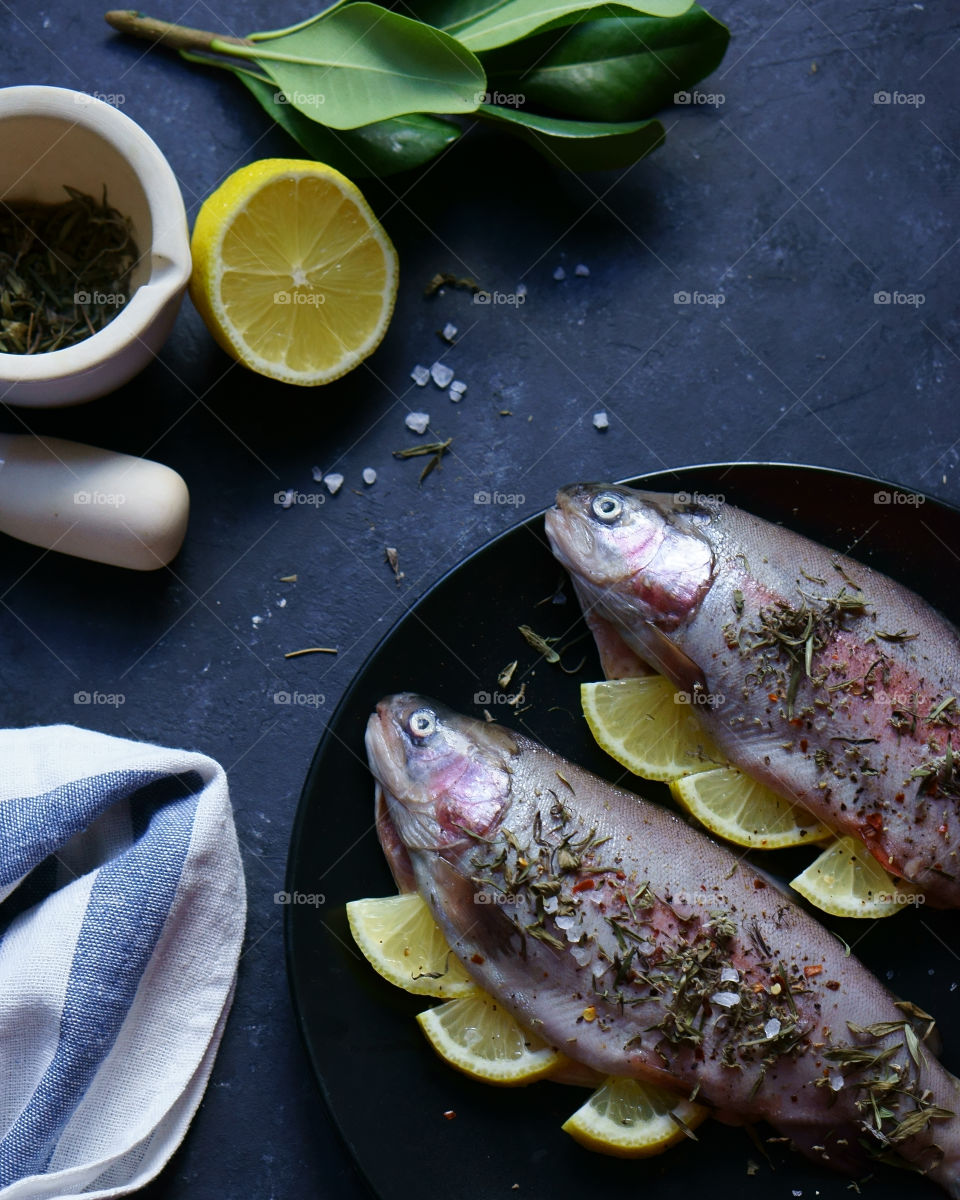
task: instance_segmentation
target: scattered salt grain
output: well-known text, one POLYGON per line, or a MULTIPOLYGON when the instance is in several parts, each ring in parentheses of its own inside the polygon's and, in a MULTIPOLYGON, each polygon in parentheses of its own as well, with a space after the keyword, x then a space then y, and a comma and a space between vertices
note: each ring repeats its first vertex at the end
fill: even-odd
POLYGON ((601 411, 594 414, 593 419, 593 424, 596 429, 601 431, 606 430, 609 426, 609 421, 606 411, 601 411))
POLYGON ((844 1076, 839 1072, 835 1072, 829 1076, 829 1085, 831 1089, 836 1092, 841 1091, 844 1085, 844 1076))
POLYGON ((773 1039, 780 1033, 781 1027, 781 1023, 779 1019, 775 1018, 771 1018, 764 1026, 764 1036, 768 1039, 773 1039))
POLYGON ((575 268, 574 274, 578 277, 587 277, 591 274, 589 269, 585 264, 579 263, 575 268))
POLYGON ((364 484, 369 486, 374 484, 377 479, 377 471, 371 467, 363 468, 362 477, 364 484))
POLYGON ((740 999, 739 995, 728 992, 717 992, 710 996, 710 1002, 725 1008, 732 1008, 740 1003, 740 999))
POLYGON ((565 270, 562 266, 558 266, 553 273, 553 279, 556 281, 561 281, 566 278, 566 274, 565 270))
POLYGON ((438 361, 433 364, 430 370, 430 374, 434 382, 438 388, 444 389, 448 387, 454 378, 454 370, 447 365, 438 361))
POLYGON ((557 927, 563 930, 568 930, 572 928, 575 920, 574 916, 570 915, 556 917, 556 923, 557 927))
POLYGON ((544 912, 551 914, 556 912, 559 905, 558 898, 555 896, 550 896, 545 899, 544 904, 544 912))
POLYGON ((448 322, 444 327, 441 333, 441 337, 447 342, 452 344, 456 337, 458 330, 456 326, 448 322))
POLYGON ((426 385, 430 378, 430 370, 418 364, 413 369, 410 374, 412 379, 416 385, 422 387, 426 385))
POLYGON ((285 608, 287 604, 287 600, 285 597, 281 597, 276 602, 278 608, 285 608))
POLYGON ((323 476, 323 472, 321 468, 315 465, 311 468, 313 481, 317 483, 322 482, 323 476))
POLYGON ((331 495, 336 494, 344 482, 344 475, 337 473, 333 473, 327 475, 324 481, 327 488, 331 495))
POLYGON ((410 412, 405 418, 405 424, 408 429, 417 434, 423 434, 426 430, 429 424, 430 418, 429 414, 422 412, 410 412))
POLYGON ((284 492, 280 501, 281 508, 288 509, 292 506, 295 494, 294 489, 290 488, 284 492))
POLYGON ((251 619, 253 627, 258 627, 262 623, 264 618, 260 615, 254 615, 251 619))
POLYGON ((735 968, 730 966, 722 968, 720 976, 720 982, 739 982, 739 971, 735 968))
POLYGON ((570 953, 578 965, 582 967, 588 965, 594 956, 593 950, 588 946, 573 945, 571 949, 570 953))
POLYGON ((449 399, 455 403, 459 403, 462 399, 463 393, 452 388, 448 392, 449 399))

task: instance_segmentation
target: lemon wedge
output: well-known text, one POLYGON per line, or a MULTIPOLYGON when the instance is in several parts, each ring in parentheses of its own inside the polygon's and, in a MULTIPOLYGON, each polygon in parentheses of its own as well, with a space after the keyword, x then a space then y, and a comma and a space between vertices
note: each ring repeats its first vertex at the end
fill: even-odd
POLYGON ((616 1157, 637 1158, 655 1156, 689 1135, 707 1114, 707 1110, 664 1089, 628 1078, 609 1077, 561 1127, 587 1149, 616 1157))
POLYGON ((864 918, 886 917, 906 907, 921 894, 917 889, 898 885, 863 845, 853 837, 845 836, 837 839, 804 871, 791 881, 791 886, 819 909, 836 916, 864 918))
POLYGON ((504 1086, 519 1086, 544 1078, 565 1062, 564 1056, 541 1040, 525 1031, 499 1003, 479 989, 474 995, 452 1000, 419 1014, 417 1020, 434 1050, 445 1062, 478 1081, 504 1086))
POLYGON ((671 781, 693 772, 705 771, 727 761, 712 740, 701 727, 690 705, 677 702, 677 690, 662 676, 653 675, 638 678, 582 684, 581 699, 584 714, 595 740, 611 756, 634 773, 652 780, 671 781))
POLYGON ((393 310, 397 289, 398 267, 395 249, 357 187, 339 172, 321 163, 304 160, 264 159, 235 171, 208 197, 199 211, 190 244, 194 263, 189 294, 221 348, 248 367, 274 379, 305 386, 323 384, 340 377, 367 357, 382 340, 393 310))
POLYGON ((814 843, 831 836, 830 830, 799 805, 789 802, 732 766, 692 774, 670 783, 671 792, 681 805, 710 831, 740 846, 765 849, 775 849, 814 843))
POLYGON ((355 942, 376 971, 391 983, 411 993, 442 998, 463 997, 479 991, 450 948, 423 899, 416 892, 389 897, 354 900, 346 905, 347 918, 355 942))

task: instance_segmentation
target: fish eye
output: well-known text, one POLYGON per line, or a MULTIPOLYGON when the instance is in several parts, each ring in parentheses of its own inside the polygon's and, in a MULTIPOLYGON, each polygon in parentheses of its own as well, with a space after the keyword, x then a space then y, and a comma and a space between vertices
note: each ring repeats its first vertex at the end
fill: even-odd
POLYGON ((417 740, 425 740, 437 731, 437 721, 436 714, 430 708, 420 708, 411 715, 407 722, 407 730, 412 737, 417 740))
POLYGON ((619 519, 623 511, 623 504, 619 497, 606 491, 596 496, 592 503, 592 510, 595 517, 605 524, 612 524, 619 519))

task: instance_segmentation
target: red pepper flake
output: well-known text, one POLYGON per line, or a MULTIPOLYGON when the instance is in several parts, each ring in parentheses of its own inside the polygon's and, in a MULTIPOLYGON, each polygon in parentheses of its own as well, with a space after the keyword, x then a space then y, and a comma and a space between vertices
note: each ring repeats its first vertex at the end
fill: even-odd
POLYGON ((593 878, 584 878, 577 882, 571 889, 573 893, 577 893, 589 890, 593 890, 595 887, 595 882, 593 878))
POLYGON ((948 831, 948 827, 945 823, 938 826, 938 832, 942 835, 947 835, 948 831))
POLYGON ((789 723, 791 726, 799 728, 802 727, 804 722, 802 718, 795 717, 790 719, 789 723))
POLYGON ((441 1115, 447 1120, 452 1120, 456 1118, 456 1112, 453 1110, 447 1110, 441 1115))
POLYGON ((615 874, 617 880, 622 881, 626 879, 626 874, 622 870, 618 870, 615 874))
POLYGON ((765 889, 767 885, 765 881, 757 877, 753 880, 753 885, 756 890, 760 890, 765 889))
POLYGON ((483 956, 478 953, 474 953, 471 957, 472 962, 478 965, 483 964, 485 960, 483 956))
POLYGON ((840 986, 840 982, 835 980, 829 980, 831 981, 826 981, 825 986, 829 989, 833 991, 839 990, 840 986))
POLYGON ((803 753, 807 752, 809 743, 805 737, 800 740, 800 748, 803 753))
POLYGON ((899 792, 894 797, 895 801, 899 803, 903 803, 905 799, 905 795, 903 792, 899 792))
POLYGON ((768 693, 768 699, 772 702, 777 702, 780 697, 776 692, 768 693))
POLYGON ((807 965, 803 969, 804 976, 807 978, 811 978, 821 973, 823 969, 822 964, 807 965))

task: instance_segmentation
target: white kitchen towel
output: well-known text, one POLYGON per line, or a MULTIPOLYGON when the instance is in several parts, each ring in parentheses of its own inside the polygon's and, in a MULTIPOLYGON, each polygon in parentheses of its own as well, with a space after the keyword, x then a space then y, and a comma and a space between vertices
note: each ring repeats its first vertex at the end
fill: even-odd
POLYGON ((232 999, 245 918, 244 879, 224 770, 204 755, 120 739, 69 726, 0 730, 0 1200, 44 1200, 125 1195, 155 1177, 180 1143, 205 1090, 232 999))

